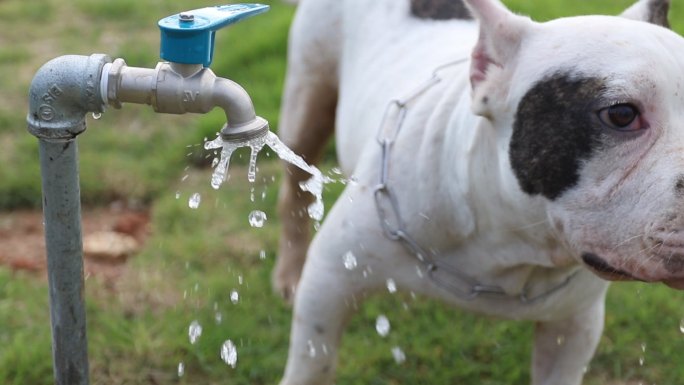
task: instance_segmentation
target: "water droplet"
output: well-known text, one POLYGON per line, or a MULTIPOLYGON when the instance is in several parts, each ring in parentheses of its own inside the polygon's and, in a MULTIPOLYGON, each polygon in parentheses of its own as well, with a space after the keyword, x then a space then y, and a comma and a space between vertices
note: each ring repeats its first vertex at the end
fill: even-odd
POLYGON ((261 194, 261 199, 263 202, 266 198, 266 190, 264 189, 261 194))
POLYGON ((239 300, 239 294, 237 290, 232 290, 230 293, 230 299, 233 304, 237 304, 239 300))
POLYGON ((261 250, 259 254, 259 258, 262 260, 266 259, 266 254, 265 250, 261 250))
POLYGON ((644 365, 645 360, 643 356, 639 358, 639 365, 642 366, 644 365))
POLYGON ((223 344, 220 351, 220 356, 223 361, 227 364, 234 368, 236 367, 237 360, 238 358, 237 354, 237 350, 234 344, 231 340, 226 340, 223 344))
POLYGON ((181 194, 180 193, 178 190, 175 194, 175 199, 179 200, 177 199, 179 199, 181 194))
POLYGON ((199 206, 201 201, 201 197, 199 193, 195 193, 189 198, 188 202, 188 206, 193 209, 197 209, 199 206))
POLYGON ((309 356, 313 358, 314 357, 316 356, 316 349, 311 339, 307 341, 308 352, 309 356))
POLYGON ((240 275, 238 277, 238 284, 241 285, 243 284, 243 277, 244 276, 240 275))
POLYGON ((401 348, 397 346, 393 346, 391 350, 394 359, 397 364, 401 364, 405 362, 406 358, 405 354, 401 348))
POLYGON ((390 278, 391 279, 387 279, 386 284, 387 290, 388 288, 389 293, 395 293, 397 290, 396 284, 394 280, 390 278))
POLYGON ((558 335, 557 338, 557 345, 561 346, 562 345, 564 344, 565 340, 565 336, 563 335, 558 335))
POLYGON ((343 255, 343 259, 344 267, 348 270, 352 270, 356 268, 357 266, 357 260, 354 254, 350 251, 349 251, 343 255))
POLYGON ((387 317, 383 315, 381 315, 377 317, 376 322, 376 330, 381 337, 385 337, 389 334, 390 328, 390 323, 387 317))
POLYGON ((177 371, 178 377, 182 377, 184 375, 185 371, 185 366, 183 362, 179 362, 177 369, 177 371))
POLYGON ((643 353, 644 352, 646 351, 646 347, 647 347, 646 343, 642 343, 641 345, 641 349, 643 353))
POLYGON ((221 324, 223 318, 222 313, 217 311, 215 314, 215 320, 216 324, 221 324))
POLYGON ((92 118, 96 120, 98 120, 102 117, 102 113, 98 112, 93 112, 92 114, 92 118))
POLYGON ((255 199, 254 188, 253 186, 250 190, 250 200, 251 202, 255 202, 255 199))
POLYGON ((264 223, 267 219, 266 215, 263 211, 257 210, 255 210, 250 213, 248 218, 250 226, 259 228, 263 227, 264 223))
POLYGON ((202 333, 202 327, 197 320, 195 320, 191 322, 191 323, 188 330, 189 339, 191 344, 195 344, 201 335, 202 333))
POLYGON ((680 320, 679 329, 681 333, 684 333, 684 318, 680 320))
POLYGON ((341 170, 337 167, 333 167, 331 170, 331 173, 336 175, 340 175, 342 174, 341 170))

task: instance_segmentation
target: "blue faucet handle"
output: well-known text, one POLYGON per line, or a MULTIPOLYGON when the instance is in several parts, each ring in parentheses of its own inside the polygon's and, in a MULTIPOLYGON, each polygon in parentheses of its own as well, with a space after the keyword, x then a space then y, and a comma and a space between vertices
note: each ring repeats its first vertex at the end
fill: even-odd
POLYGON ((213 57, 215 34, 217 30, 251 16, 265 12, 269 9, 269 5, 257 4, 236 4, 222 6, 208 7, 184 12, 161 19, 158 23, 161 33, 160 55, 165 61, 187 64, 202 64, 205 68, 211 64, 213 57))

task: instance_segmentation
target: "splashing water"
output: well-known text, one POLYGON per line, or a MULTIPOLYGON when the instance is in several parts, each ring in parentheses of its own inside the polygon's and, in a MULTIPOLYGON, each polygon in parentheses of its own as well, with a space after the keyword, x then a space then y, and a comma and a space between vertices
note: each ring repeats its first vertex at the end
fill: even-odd
POLYGON ((390 328, 390 323, 388 319, 385 315, 381 315, 377 317, 376 322, 376 330, 381 337, 385 337, 389 334, 390 328))
POLYGON ((185 366, 183 362, 179 362, 177 369, 177 373, 178 377, 182 377, 184 375, 185 371, 185 366))
POLYGON ((193 209, 197 209, 199 206, 201 201, 201 197, 199 193, 195 193, 189 198, 188 202, 188 206, 193 209))
POLYGON ((239 300, 239 294, 237 290, 232 290, 230 293, 230 299, 233 304, 237 304, 239 300))
POLYGON ((264 223, 265 222, 267 218, 266 214, 262 211, 258 210, 254 210, 249 214, 248 218, 250 226, 253 227, 259 228, 263 227, 264 223))
POLYGON ((354 254, 350 251, 349 251, 343 255, 343 263, 345 268, 350 271, 356 268, 357 266, 357 260, 354 254))
POLYGON ((102 113, 98 112, 93 112, 92 114, 92 118, 96 120, 98 120, 102 117, 102 113))
POLYGON ((226 340, 223 344, 220 351, 220 356, 223 361, 227 364, 234 368, 236 367, 237 359, 238 359, 236 346, 234 344, 231 340, 226 340))
POLYGON ((202 333, 202 327, 197 320, 193 320, 195 321, 192 321, 189 327, 188 332, 189 339, 191 344, 195 344, 201 335, 202 333))
POLYGON ((316 349, 314 345, 312 340, 308 340, 307 343, 308 353, 311 358, 315 357, 316 355, 316 349))
POLYGON ((324 205, 322 199, 322 194, 324 183, 323 177, 318 177, 317 175, 313 175, 311 178, 304 182, 301 182, 299 185, 302 190, 309 192, 317 198, 313 203, 308 206, 307 211, 308 215, 313 219, 319 221, 323 218, 324 210, 324 205))
POLYGON ((394 280, 390 278, 391 279, 387 279, 386 283, 386 287, 387 287, 389 293, 395 293, 397 290, 396 284, 394 280))
POLYGON ((401 363, 405 362, 406 358, 405 354, 401 348, 397 346, 393 347, 392 347, 391 351, 394 359, 397 364, 401 364, 401 363))
POLYGON ((315 196, 315 201, 308 207, 308 213, 311 218, 318 221, 322 219, 324 212, 324 207, 322 197, 323 188, 325 183, 330 183, 334 181, 332 178, 325 176, 315 167, 308 164, 298 155, 284 145, 274 133, 268 132, 266 135, 248 140, 242 141, 225 141, 219 136, 214 140, 205 142, 204 147, 207 151, 221 148, 220 160, 216 166, 211 178, 211 187, 217 190, 226 179, 232 153, 238 148, 243 147, 250 147, 251 151, 248 169, 248 180, 253 183, 256 179, 256 162, 258 153, 262 150, 265 145, 269 146, 279 157, 279 158, 292 164, 312 175, 310 179, 300 184, 302 190, 307 191, 315 196))

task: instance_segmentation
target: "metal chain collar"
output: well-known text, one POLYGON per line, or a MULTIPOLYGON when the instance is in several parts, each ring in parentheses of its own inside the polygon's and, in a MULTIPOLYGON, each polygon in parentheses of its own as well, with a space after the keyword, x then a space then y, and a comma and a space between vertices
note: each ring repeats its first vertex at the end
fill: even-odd
POLYGON ((439 73, 446 68, 467 62, 467 57, 437 67, 430 78, 405 97, 391 100, 385 110, 376 140, 381 147, 381 159, 379 183, 375 187, 373 191, 377 211, 385 236, 391 240, 399 242, 420 262, 427 272, 428 276, 439 286, 451 292, 461 299, 471 301, 483 295, 516 299, 523 304, 530 304, 538 301, 565 287, 577 274, 579 270, 572 272, 559 283, 539 294, 530 297, 529 289, 526 285, 520 294, 514 295, 506 293, 502 286, 483 284, 455 268, 441 263, 436 259, 437 253, 432 250, 428 251, 417 242, 406 230, 397 199, 389 183, 390 160, 392 152, 392 147, 401 129, 408 111, 408 105, 431 88, 443 80, 439 73))

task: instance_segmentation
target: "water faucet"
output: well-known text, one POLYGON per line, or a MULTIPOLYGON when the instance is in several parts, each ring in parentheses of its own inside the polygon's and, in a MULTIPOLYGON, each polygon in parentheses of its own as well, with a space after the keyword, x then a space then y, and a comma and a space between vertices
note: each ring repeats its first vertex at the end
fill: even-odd
POLYGON ((226 112, 226 123, 220 133, 223 140, 241 142, 268 134, 268 122, 256 115, 250 97, 243 88, 230 80, 217 77, 208 67, 212 62, 216 30, 250 16, 265 12, 270 7, 259 4, 237 4, 199 9, 170 16, 159 21, 161 32, 161 62, 153 69, 128 67, 123 59, 113 60, 105 54, 61 56, 46 63, 34 74, 29 93, 28 131, 39 139, 39 147, 43 196, 44 227, 46 242, 53 353, 53 366, 56 385, 89 385, 85 312, 80 193, 78 167, 77 136, 86 130, 86 113, 102 113, 108 104, 118 109, 125 103, 149 104, 159 113, 183 114, 187 112, 205 113, 218 106, 226 112))
POLYGON ((258 4, 240 4, 226 6, 210 7, 184 12, 161 19, 159 25, 161 32, 161 48, 160 56, 167 62, 161 62, 153 69, 131 67, 127 66, 123 59, 116 59, 112 64, 105 64, 103 69, 101 89, 103 99, 116 108, 120 108, 122 103, 134 103, 151 105, 155 111, 162 113, 182 114, 188 112, 205 113, 216 107, 222 108, 226 115, 226 123, 221 130, 221 135, 224 140, 244 140, 263 135, 268 132, 268 123, 262 118, 256 116, 250 97, 242 87, 233 81, 218 77, 208 68, 213 58, 214 44, 216 30, 250 16, 266 11, 269 6, 258 4))
POLYGON ((89 56, 68 55, 51 60, 36 73, 31 84, 29 114, 27 118, 29 131, 40 138, 65 139, 72 138, 85 130, 85 114, 89 112, 102 113, 108 104, 119 109, 124 103, 149 104, 159 113, 183 114, 187 112, 206 113, 216 107, 222 108, 226 115, 226 123, 220 132, 223 139, 241 141, 268 133, 268 124, 266 120, 256 115, 250 97, 240 85, 228 79, 217 77, 209 67, 213 58, 215 35, 217 30, 251 16, 267 11, 270 6, 259 4, 236 4, 223 6, 210 7, 184 12, 161 19, 158 24, 161 31, 160 55, 163 60, 153 69, 127 66, 121 57, 113 61, 106 55, 96 54, 89 56))

